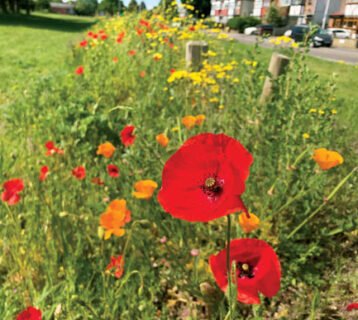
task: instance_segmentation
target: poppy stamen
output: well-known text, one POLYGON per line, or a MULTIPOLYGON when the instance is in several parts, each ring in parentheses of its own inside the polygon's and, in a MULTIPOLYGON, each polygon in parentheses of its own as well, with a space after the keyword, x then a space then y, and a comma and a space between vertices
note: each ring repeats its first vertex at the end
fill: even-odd
POLYGON ((216 182, 215 178, 211 177, 210 177, 206 179, 205 182, 205 187, 210 188, 214 187, 216 183, 216 182))
POLYGON ((240 278, 244 278, 245 277, 250 278, 250 279, 254 277, 253 266, 247 263, 239 263, 241 262, 237 263, 238 275, 240 278))

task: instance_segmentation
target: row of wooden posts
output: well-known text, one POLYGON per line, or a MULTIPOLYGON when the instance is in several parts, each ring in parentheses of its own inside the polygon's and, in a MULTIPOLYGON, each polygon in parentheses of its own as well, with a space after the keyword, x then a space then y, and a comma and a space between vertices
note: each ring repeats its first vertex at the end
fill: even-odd
MULTIPOLYGON (((268 70, 271 76, 266 77, 260 99, 260 103, 265 103, 269 101, 272 95, 273 91, 273 83, 279 76, 284 74, 291 59, 281 54, 273 53, 271 59, 268 70)), ((205 58, 205 54, 208 53, 208 44, 204 41, 189 41, 186 45, 186 64, 187 68, 196 71, 200 70, 203 62, 205 58)))

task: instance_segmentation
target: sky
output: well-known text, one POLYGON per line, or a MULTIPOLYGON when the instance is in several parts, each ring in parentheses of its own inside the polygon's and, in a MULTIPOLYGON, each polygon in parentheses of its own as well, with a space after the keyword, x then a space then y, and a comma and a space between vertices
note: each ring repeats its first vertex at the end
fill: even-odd
MULTIPOLYGON (((160 1, 161 0, 143 0, 146 4, 147 8, 150 9, 157 5, 160 1)), ((125 5, 129 5, 127 4, 131 1, 129 0, 124 0, 125 5)), ((137 0, 138 5, 142 0, 137 0)))

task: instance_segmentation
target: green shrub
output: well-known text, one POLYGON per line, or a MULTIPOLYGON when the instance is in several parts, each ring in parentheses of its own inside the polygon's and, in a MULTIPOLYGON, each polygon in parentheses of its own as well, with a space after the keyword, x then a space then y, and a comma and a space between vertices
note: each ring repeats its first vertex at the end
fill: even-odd
POLYGON ((261 21, 257 18, 253 17, 235 17, 231 19, 230 19, 227 24, 230 29, 236 30, 240 32, 241 33, 243 33, 245 28, 255 26, 259 24, 260 24, 261 21))

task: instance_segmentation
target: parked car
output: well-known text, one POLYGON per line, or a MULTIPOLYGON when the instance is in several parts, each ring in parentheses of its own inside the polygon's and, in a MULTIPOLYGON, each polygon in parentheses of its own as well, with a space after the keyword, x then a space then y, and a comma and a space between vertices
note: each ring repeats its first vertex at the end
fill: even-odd
POLYGON ((344 29, 340 28, 329 28, 328 27, 327 32, 335 38, 344 39, 348 39, 352 38, 352 32, 349 30, 344 29))
POLYGON ((261 24, 256 26, 257 30, 257 34, 260 35, 268 34, 271 35, 273 34, 274 26, 270 24, 261 24))
POLYGON ((333 37, 325 30, 318 28, 314 30, 311 30, 309 26, 305 25, 300 25, 292 27, 292 32, 290 37, 296 42, 303 42, 307 40, 310 42, 311 46, 315 47, 319 47, 324 46, 331 47, 333 42, 333 37))
POLYGON ((244 29, 244 34, 247 35, 253 35, 257 34, 257 27, 248 27, 244 29))

